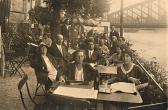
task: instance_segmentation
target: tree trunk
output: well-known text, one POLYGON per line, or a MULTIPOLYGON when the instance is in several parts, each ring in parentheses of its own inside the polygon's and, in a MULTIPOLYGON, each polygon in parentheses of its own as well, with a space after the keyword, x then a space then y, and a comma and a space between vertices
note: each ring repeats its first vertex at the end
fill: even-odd
POLYGON ((1 25, 0 28, 0 69, 2 77, 5 77, 5 57, 3 45, 2 41, 1 30, 1 25))
POLYGON ((52 38, 56 36, 56 35, 61 33, 61 26, 60 13, 61 10, 59 9, 60 10, 55 10, 53 13, 52 20, 50 25, 51 37, 52 41, 54 39, 52 38))

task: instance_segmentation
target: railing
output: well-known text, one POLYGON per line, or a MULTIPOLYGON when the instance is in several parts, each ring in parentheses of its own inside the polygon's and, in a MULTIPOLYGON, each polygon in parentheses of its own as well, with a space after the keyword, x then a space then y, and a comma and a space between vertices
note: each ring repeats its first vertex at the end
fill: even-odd
POLYGON ((149 78, 152 79, 152 80, 157 86, 161 92, 164 92, 163 89, 155 80, 150 74, 142 65, 137 59, 135 59, 138 64, 144 71, 149 78))
POLYGON ((108 18, 111 23, 111 25, 116 25, 114 26, 119 27, 120 25, 120 20, 118 20, 122 17, 120 15, 123 13, 123 26, 127 28, 160 28, 164 28, 168 27, 166 18, 167 12, 166 7, 165 3, 166 4, 165 0, 146 0, 144 1, 139 3, 123 8, 123 10, 121 14, 121 11, 119 10, 110 14, 108 18))
POLYGON ((167 108, 168 102, 163 102, 161 103, 157 103, 153 104, 143 105, 139 106, 129 107, 128 110, 166 110, 167 108))
MULTIPOLYGON (((128 110, 168 110, 167 105, 168 107, 168 101, 166 102, 162 102, 150 104, 135 106, 129 107, 128 110)), ((137 57, 134 57, 136 63, 142 68, 145 73, 145 75, 147 75, 154 83, 159 89, 164 96, 166 97, 166 94, 164 93, 165 91, 164 90, 150 74, 146 69, 140 62, 137 57)), ((133 51, 132 49, 132 53, 135 53, 133 51)))

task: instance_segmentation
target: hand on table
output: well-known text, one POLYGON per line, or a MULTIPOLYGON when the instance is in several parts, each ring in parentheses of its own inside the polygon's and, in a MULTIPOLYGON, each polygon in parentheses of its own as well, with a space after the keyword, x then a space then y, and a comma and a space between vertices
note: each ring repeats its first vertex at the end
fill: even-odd
POLYGON ((136 84, 137 85, 141 84, 140 79, 135 78, 131 77, 127 78, 130 79, 128 80, 136 84))
POLYGON ((63 76, 62 75, 59 79, 60 84, 61 83, 65 83, 65 80, 63 76))

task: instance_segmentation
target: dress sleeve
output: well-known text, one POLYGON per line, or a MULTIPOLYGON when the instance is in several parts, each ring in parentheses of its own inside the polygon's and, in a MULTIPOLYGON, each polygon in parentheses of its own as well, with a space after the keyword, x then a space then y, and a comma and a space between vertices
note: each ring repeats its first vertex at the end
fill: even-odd
POLYGON ((144 83, 148 82, 148 77, 147 76, 142 69, 142 68, 137 65, 135 65, 136 75, 137 73, 137 78, 140 79, 141 83, 144 83))

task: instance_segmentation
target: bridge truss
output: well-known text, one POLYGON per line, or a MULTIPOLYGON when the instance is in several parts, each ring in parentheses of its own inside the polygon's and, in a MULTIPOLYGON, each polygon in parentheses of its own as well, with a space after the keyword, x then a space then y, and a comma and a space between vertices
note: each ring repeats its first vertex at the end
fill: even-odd
MULTIPOLYGON (((124 27, 137 27, 154 28, 158 28, 167 27, 167 22, 166 17, 168 13, 166 9, 166 4, 167 4, 166 0, 146 0, 144 1, 125 8, 123 10, 123 23, 124 27)), ((115 12, 114 12, 109 15, 108 18, 111 23, 111 25, 120 26, 120 14, 121 14, 120 10, 115 12)))

